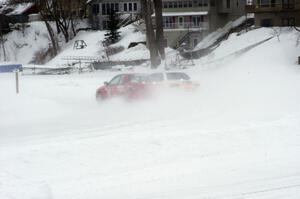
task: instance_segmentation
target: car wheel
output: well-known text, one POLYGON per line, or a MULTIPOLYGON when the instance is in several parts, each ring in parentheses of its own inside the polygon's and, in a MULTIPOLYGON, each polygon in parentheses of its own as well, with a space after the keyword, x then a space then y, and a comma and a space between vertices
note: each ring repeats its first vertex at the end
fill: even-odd
POLYGON ((96 94, 96 101, 99 103, 103 102, 106 98, 106 97, 100 94, 96 94))

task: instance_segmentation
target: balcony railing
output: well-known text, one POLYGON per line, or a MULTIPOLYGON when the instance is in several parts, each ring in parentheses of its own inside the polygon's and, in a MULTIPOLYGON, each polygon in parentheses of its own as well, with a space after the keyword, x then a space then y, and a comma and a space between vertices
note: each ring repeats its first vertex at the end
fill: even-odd
POLYGON ((208 22, 198 22, 200 23, 186 22, 182 23, 176 22, 178 23, 164 23, 164 29, 198 29, 207 30, 208 28, 208 22))
POLYGON ((271 4, 258 4, 246 5, 245 9, 247 13, 251 13, 268 12, 278 12, 291 11, 295 11, 300 9, 300 3, 299 5, 294 3, 285 4, 281 3, 276 3, 278 4, 269 3, 271 4))

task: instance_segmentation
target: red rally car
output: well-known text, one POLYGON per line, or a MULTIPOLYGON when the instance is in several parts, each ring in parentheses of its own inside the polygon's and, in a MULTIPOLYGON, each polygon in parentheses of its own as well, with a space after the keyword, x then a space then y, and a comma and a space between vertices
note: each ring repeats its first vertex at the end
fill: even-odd
POLYGON ((104 85, 98 88, 96 92, 96 99, 99 101, 110 98, 115 97, 123 97, 127 99, 134 99, 143 97, 147 95, 148 91, 147 80, 148 82, 148 76, 143 74, 136 74, 132 73, 134 74, 121 74, 117 75, 114 77, 108 82, 104 82, 104 85))

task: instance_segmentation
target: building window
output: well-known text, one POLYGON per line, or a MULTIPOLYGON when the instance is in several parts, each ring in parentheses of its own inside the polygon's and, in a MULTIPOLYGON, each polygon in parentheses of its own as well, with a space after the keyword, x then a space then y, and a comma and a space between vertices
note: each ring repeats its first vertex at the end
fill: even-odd
POLYGON ((129 3, 129 10, 131 13, 132 9, 132 3, 129 3))
POLYGON ((173 18, 174 17, 164 17, 163 20, 164 28, 170 28, 174 27, 173 18))
POLYGON ((102 15, 105 15, 106 13, 106 5, 104 4, 102 4, 102 15))
POLYGON ((174 8, 178 8, 178 2, 173 2, 174 6, 174 8))
POLYGON ((179 1, 181 2, 178 2, 178 7, 181 8, 183 7, 183 2, 179 1))
POLYGON ((192 16, 192 27, 200 27, 200 24, 203 20, 203 16, 192 16))
POLYGON ((183 25, 184 21, 184 18, 183 17, 179 17, 179 26, 183 26, 184 24, 183 25))
POLYGON ((227 0, 227 4, 226 2, 227 8, 230 8, 230 1, 232 0, 227 0))
POLYGON ((134 3, 134 11, 137 11, 137 3, 134 3))
POLYGON ((102 15, 109 15, 112 10, 116 12, 119 12, 119 4, 117 3, 103 3, 102 6, 102 15))
POLYGON ((213 7, 215 7, 215 0, 211 0, 210 2, 210 6, 213 7))
POLYGON ((93 14, 97 15, 97 13, 98 15, 100 10, 99 9, 99 4, 93 4, 92 6, 92 10, 93 14))
POLYGON ((200 3, 202 7, 202 2, 204 2, 207 7, 208 3, 208 0, 198 0, 188 1, 182 0, 184 1, 177 1, 163 2, 163 8, 183 8, 194 7, 198 7, 198 6, 200 3))
POLYGON ((108 2, 108 4, 106 4, 106 10, 105 14, 107 14, 107 16, 110 12, 111 10, 111 6, 108 2))
POLYGON ((119 12, 119 4, 117 3, 115 3, 115 11, 118 12, 119 12))
POLYGON ((123 9, 126 13, 127 11, 127 3, 124 3, 123 5, 123 9))
POLYGON ((295 6, 295 1, 293 0, 284 0, 282 1, 283 5, 283 8, 286 9, 293 9, 295 6))
POLYGON ((260 0, 260 5, 263 6, 269 7, 270 6, 269 1, 270 0, 260 0))

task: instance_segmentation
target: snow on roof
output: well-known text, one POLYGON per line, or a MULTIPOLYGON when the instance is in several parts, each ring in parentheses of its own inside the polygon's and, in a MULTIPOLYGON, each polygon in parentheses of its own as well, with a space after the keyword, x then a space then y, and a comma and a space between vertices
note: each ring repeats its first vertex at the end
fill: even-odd
POLYGON ((0 0, 0 5, 8 3, 7 2, 7 0, 0 0))
MULTIPOLYGON (((165 16, 195 16, 202 15, 206 15, 209 13, 206 11, 202 11, 200 12, 163 12, 162 15, 165 16)), ((155 16, 155 12, 152 16, 154 17, 155 16)))
POLYGON ((17 4, 12 12, 8 13, 8 15, 18 15, 23 13, 34 5, 34 3, 23 3, 21 4, 17 4))

